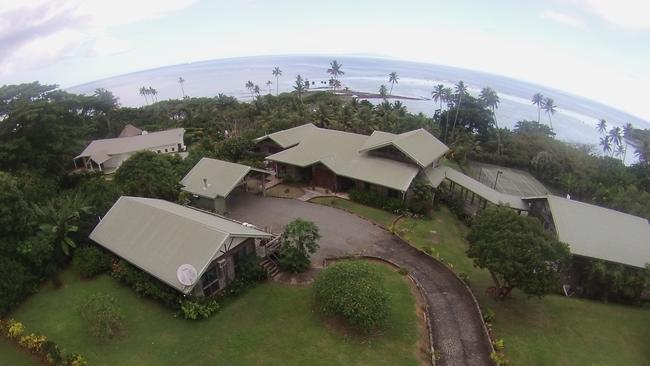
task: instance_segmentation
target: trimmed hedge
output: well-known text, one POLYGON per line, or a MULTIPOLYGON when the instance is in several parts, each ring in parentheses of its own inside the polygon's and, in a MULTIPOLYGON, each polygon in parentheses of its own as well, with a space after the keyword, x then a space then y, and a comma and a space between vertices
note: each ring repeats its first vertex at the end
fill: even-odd
POLYGON ((340 316, 353 328, 364 333, 368 333, 384 326, 388 317, 390 309, 389 298, 378 273, 370 264, 360 261, 345 261, 333 265, 321 271, 316 278, 314 284, 314 297, 316 306, 326 315, 340 316))
POLYGON ((388 197, 379 194, 371 191, 351 190, 349 194, 350 199, 365 205, 374 207, 398 214, 402 213, 407 210, 407 206, 404 201, 398 198, 388 197))

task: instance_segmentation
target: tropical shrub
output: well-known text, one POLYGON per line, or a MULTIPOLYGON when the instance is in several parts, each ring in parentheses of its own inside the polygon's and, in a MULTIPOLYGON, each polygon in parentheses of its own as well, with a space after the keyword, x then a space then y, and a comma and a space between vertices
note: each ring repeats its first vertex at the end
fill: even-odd
POLYGON ((351 190, 349 193, 350 199, 365 205, 374 207, 398 214, 406 211, 407 207, 402 199, 391 197, 387 197, 371 191, 355 190, 351 190))
POLYGON ((250 283, 267 280, 267 273, 264 269, 260 264, 261 258, 254 253, 253 253, 240 260, 237 266, 237 276, 243 280, 250 283))
POLYGON ((124 317, 117 305, 115 299, 107 294, 97 293, 91 295, 84 299, 82 303, 77 306, 83 320, 87 323, 87 327, 93 335, 99 339, 104 340, 115 338, 121 336, 125 330, 124 317))
POLYGON ((19 337, 23 334, 25 329, 23 324, 12 319, 10 319, 7 323, 5 327, 6 327, 6 333, 9 338, 15 339, 19 337))
POLYGON ((80 355, 76 353, 68 354, 65 358, 64 364, 68 366, 87 366, 88 364, 86 360, 80 355))
POLYGON ((19 345, 23 346, 33 353, 39 353, 41 350, 43 345, 47 340, 46 336, 38 335, 31 333, 28 335, 22 336, 19 341, 19 345))
POLYGON ((316 278, 314 284, 314 297, 316 306, 326 315, 341 316, 352 328, 365 333, 378 329, 384 326, 389 315, 390 307, 388 295, 375 268, 367 263, 359 261, 345 261, 334 265, 321 271, 316 278))
POLYGON ((281 245, 279 251, 279 265, 283 270, 295 273, 303 272, 309 268, 310 262, 310 255, 314 253, 319 247, 318 242, 320 236, 318 227, 313 222, 297 219, 287 224, 281 237, 281 245))
POLYGON ((186 319, 194 320, 207 318, 215 312, 219 311, 220 307, 218 300, 214 299, 200 298, 194 298, 196 299, 182 301, 181 308, 183 315, 186 319))
POLYGON ((72 264, 75 271, 83 278, 91 278, 99 274, 110 271, 112 263, 112 257, 95 246, 87 246, 79 249, 75 251, 72 264))
POLYGON ((115 278, 131 287, 139 294, 161 302, 167 306, 175 310, 179 310, 182 298, 181 294, 160 281, 123 260, 119 260, 112 265, 111 275, 115 278))
POLYGON ((17 304, 34 291, 35 285, 35 279, 22 264, 0 254, 0 314, 5 314, 14 308, 17 304))

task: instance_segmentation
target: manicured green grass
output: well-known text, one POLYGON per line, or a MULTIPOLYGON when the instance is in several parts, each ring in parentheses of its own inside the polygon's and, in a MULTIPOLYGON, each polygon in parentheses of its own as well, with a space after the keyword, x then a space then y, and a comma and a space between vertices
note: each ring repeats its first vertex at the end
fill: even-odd
POLYGON ((469 274, 472 289, 482 306, 493 310, 496 315, 494 326, 496 336, 505 340, 507 357, 516 365, 650 365, 650 309, 609 304, 589 300, 552 295, 540 299, 527 297, 523 293, 515 291, 512 299, 498 302, 486 295, 485 289, 492 285, 489 273, 473 266, 473 262, 465 254, 468 245, 464 238, 469 229, 445 207, 441 207, 430 219, 401 219, 396 226, 397 232, 418 248, 432 247, 443 261, 451 263, 455 271, 469 274), (438 243, 432 242, 435 234, 438 243))
MULTIPOLYGON (((395 226, 394 231, 419 249, 433 248, 438 258, 447 263, 458 273, 462 272, 469 275, 472 289, 483 308, 494 310, 496 317, 493 327, 496 337, 505 339, 507 357, 515 365, 650 365, 650 309, 603 303, 589 300, 552 295, 540 299, 527 297, 522 292, 514 291, 513 298, 498 303, 484 292, 492 283, 488 272, 473 266, 473 262, 465 254, 468 244, 464 239, 469 229, 443 205, 428 219, 401 218, 395 226)), ((344 208, 372 220, 379 214, 365 215, 366 207, 352 202, 347 202, 344 208)))
POLYGON ((378 224, 388 229, 397 217, 398 216, 383 210, 367 206, 348 200, 336 197, 318 197, 309 201, 311 202, 338 208, 347 211, 365 218, 378 224))
POLYGON ((294 186, 285 184, 279 184, 271 188, 266 191, 266 194, 273 197, 286 198, 297 198, 302 196, 305 194, 304 190, 299 187, 294 186))
POLYGON ((417 341, 419 337, 415 302, 405 278, 386 266, 378 266, 391 297, 391 315, 385 334, 368 339, 346 334, 340 329, 328 326, 313 307, 311 287, 292 287, 275 283, 261 284, 226 305, 219 313, 204 321, 195 322, 177 318, 167 309, 147 299, 138 297, 133 291, 106 275, 89 281, 78 280, 72 272, 65 272, 63 278, 64 286, 58 289, 46 288, 26 301, 12 316, 24 323, 28 329, 47 335, 67 350, 78 352, 85 356, 91 365, 362 365, 417 365, 417 341), (126 318, 127 332, 124 338, 101 342, 90 336, 74 307, 87 295, 96 292, 108 293, 117 299, 126 318))
POLYGON ((41 364, 34 360, 27 355, 22 353, 13 345, 4 339, 0 339, 0 365, 15 366, 37 366, 41 364))

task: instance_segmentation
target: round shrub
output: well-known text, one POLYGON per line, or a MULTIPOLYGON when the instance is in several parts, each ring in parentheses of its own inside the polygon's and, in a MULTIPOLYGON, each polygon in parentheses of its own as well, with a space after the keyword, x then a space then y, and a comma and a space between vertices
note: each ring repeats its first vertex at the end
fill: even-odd
POLYGON ((376 268, 367 263, 359 261, 344 261, 321 271, 315 279, 314 288, 314 293, 316 305, 325 315, 341 316, 352 328, 365 333, 378 329, 384 326, 389 313, 389 299, 376 268))
POLYGON ((73 262, 73 267, 78 274, 83 278, 91 278, 99 274, 108 272, 111 268, 112 261, 110 256, 95 246, 82 247, 75 251, 73 262))
POLYGON ((95 293, 87 297, 77 306, 82 318, 87 324, 87 326, 93 335, 99 339, 103 340, 115 338, 120 336, 125 332, 124 317, 121 311, 117 305, 115 300, 111 295, 100 293, 95 293))

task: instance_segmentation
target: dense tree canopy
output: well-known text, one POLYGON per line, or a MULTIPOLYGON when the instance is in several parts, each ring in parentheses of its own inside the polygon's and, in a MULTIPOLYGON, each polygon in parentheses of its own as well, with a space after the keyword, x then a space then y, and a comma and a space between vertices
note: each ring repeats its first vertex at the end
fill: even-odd
POLYGON ((569 251, 567 244, 559 242, 548 233, 537 219, 520 215, 508 208, 498 207, 490 207, 479 215, 473 222, 468 238, 470 246, 467 252, 468 256, 473 259, 476 266, 487 269, 493 277, 497 297, 502 299, 508 296, 513 288, 519 288, 525 293, 532 296, 541 296, 559 289, 560 272, 568 265, 569 251))
POLYGON ((135 154, 122 164, 120 168, 115 175, 115 181, 123 192, 127 195, 154 198, 159 198, 174 201, 177 197, 179 193, 179 183, 180 178, 176 172, 169 156, 147 151, 143 151, 135 154))

